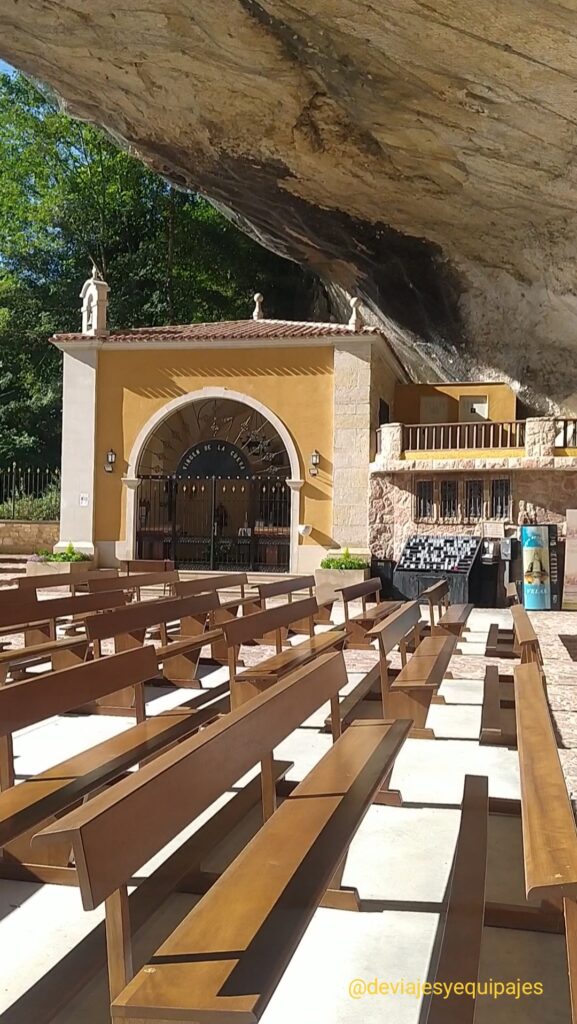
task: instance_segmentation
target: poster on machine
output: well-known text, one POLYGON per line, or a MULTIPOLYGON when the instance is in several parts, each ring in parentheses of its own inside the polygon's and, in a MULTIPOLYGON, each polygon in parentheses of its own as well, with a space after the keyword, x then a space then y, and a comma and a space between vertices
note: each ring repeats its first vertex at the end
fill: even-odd
POLYGON ((563 599, 562 609, 570 611, 577 610, 577 509, 568 509, 566 514, 567 518, 564 580, 563 599))
POLYGON ((523 568, 523 604, 527 610, 550 610, 552 606, 551 601, 551 576, 549 550, 549 527, 545 525, 524 525, 521 529, 521 537, 523 568))

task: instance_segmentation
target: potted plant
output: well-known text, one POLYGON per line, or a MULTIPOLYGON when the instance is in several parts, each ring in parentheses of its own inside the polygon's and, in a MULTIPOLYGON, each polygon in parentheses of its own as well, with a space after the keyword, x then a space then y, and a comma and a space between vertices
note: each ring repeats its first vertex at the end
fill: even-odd
POLYGON ((76 572, 84 572, 95 567, 94 559, 74 549, 73 544, 69 543, 64 552, 53 553, 45 550, 31 556, 26 563, 26 575, 67 574, 72 574, 76 572))
POLYGON ((322 589, 323 593, 333 592, 339 588, 361 582, 369 578, 369 563, 365 558, 351 554, 348 548, 344 548, 341 552, 330 553, 321 561, 320 568, 315 570, 315 581, 318 588, 322 589))

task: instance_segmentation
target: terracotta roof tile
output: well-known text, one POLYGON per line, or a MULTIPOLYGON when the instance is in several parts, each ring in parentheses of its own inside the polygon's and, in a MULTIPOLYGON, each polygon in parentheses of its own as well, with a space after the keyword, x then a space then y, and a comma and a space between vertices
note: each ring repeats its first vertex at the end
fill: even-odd
MULTIPOLYGON (((292 321, 290 320, 251 320, 229 321, 211 323, 196 323, 185 325, 137 328, 115 331, 101 339, 103 343, 122 343, 208 341, 259 339, 327 337, 349 335, 377 335, 381 332, 375 327, 352 328, 347 324, 292 321)), ((53 335, 51 341, 62 342, 87 341, 88 337, 80 333, 62 333, 53 335)))

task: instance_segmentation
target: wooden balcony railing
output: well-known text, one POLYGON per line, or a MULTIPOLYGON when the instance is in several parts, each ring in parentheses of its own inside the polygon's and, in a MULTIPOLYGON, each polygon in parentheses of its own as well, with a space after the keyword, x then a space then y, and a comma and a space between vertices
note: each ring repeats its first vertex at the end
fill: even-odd
POLYGON ((523 448, 525 444, 525 420, 502 422, 485 421, 431 424, 404 425, 402 446, 404 451, 425 451, 495 449, 512 449, 523 448))

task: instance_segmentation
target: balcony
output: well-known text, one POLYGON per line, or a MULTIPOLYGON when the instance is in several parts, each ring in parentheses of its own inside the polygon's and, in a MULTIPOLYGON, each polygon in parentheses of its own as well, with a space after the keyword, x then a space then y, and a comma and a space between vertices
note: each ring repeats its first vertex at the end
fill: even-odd
POLYGON ((519 458, 539 458, 557 456, 577 457, 577 418, 563 418, 545 417, 501 422, 491 421, 415 424, 385 424, 377 430, 377 463, 383 464, 391 460, 417 460, 441 458, 452 459, 494 458, 498 459, 519 458))

